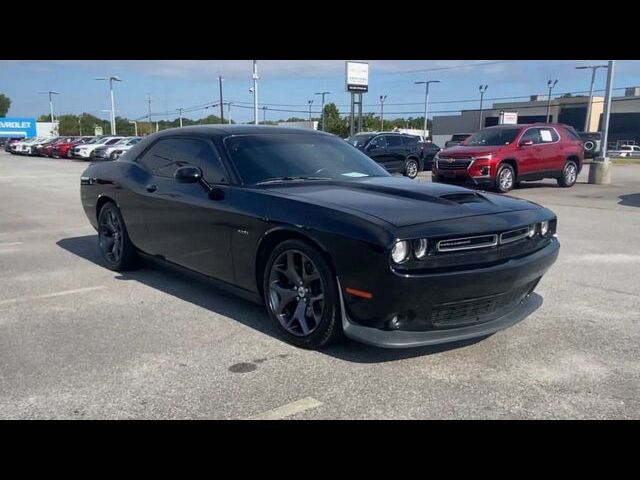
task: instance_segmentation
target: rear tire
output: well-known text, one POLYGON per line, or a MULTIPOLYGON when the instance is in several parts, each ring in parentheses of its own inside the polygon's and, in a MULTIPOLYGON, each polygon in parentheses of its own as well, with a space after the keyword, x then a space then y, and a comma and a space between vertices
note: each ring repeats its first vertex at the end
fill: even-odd
POLYGON ((274 249, 268 259, 263 274, 263 294, 268 315, 275 324, 281 336, 288 342, 299 347, 309 349, 321 349, 341 340, 343 336, 336 279, 320 251, 303 241, 292 239, 283 242, 274 249))
POLYGON ((102 207, 98 216, 98 230, 99 246, 102 256, 106 263, 107 268, 116 271, 122 271, 134 269, 139 265, 139 258, 136 250, 129 238, 124 220, 117 206, 112 202, 107 202, 102 207))
POLYGON ((566 162, 563 172, 561 176, 557 178, 558 185, 565 188, 573 186, 576 182, 578 173, 577 172, 577 164, 572 160, 566 162))
POLYGON ((513 168, 510 164, 506 163, 502 163, 499 167, 496 175, 495 186, 496 190, 502 193, 506 193, 513 189, 513 188, 516 183, 516 177, 515 172, 513 168))

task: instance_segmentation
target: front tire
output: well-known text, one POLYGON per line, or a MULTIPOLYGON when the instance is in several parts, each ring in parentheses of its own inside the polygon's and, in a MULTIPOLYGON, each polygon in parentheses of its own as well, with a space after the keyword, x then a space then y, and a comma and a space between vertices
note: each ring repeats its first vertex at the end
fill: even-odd
POLYGON ((496 190, 502 193, 506 193, 513 189, 516 182, 515 173, 513 168, 510 164, 504 163, 500 165, 496 175, 496 179, 495 184, 496 190))
POLYGON ((404 175, 408 177, 409 178, 414 179, 418 175, 419 169, 420 168, 417 160, 413 159, 408 159, 405 164, 405 170, 404 175))
POLYGON ((578 172, 576 163, 572 159, 566 163, 561 176, 557 180, 559 186, 564 188, 568 187, 572 187, 576 183, 578 172))
POLYGON ((300 240, 288 240, 275 247, 266 264, 263 277, 263 292, 268 315, 274 322, 281 336, 291 344, 308 349, 321 349, 341 339, 343 334, 340 319, 336 280, 322 254, 315 248, 300 240))
POLYGON ((116 271, 123 271, 135 268, 138 264, 138 256, 135 248, 129 238, 124 220, 117 206, 111 202, 107 202, 102 207, 98 216, 98 229, 99 245, 102 256, 106 263, 107 268, 116 271))

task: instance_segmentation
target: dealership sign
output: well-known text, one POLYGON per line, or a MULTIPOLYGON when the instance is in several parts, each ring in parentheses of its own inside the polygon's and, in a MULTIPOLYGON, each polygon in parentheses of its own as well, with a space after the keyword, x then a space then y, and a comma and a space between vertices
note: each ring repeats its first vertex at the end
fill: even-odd
POLYGON ((346 90, 349 92, 355 92, 364 93, 368 92, 369 68, 369 64, 361 62, 346 62, 346 90))
POLYGON ((0 137, 25 137, 27 138, 36 136, 36 118, 20 118, 0 117, 0 137))

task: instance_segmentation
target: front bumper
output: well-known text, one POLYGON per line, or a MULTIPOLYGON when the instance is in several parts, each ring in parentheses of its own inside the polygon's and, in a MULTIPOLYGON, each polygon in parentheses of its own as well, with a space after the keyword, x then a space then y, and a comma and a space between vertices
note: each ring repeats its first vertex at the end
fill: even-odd
POLYGON ((524 319, 541 305, 541 297, 533 293, 533 288, 556 259, 559 251, 559 242, 554 238, 547 246, 529 255, 511 259, 503 263, 485 268, 420 275, 396 276, 385 281, 384 290, 374 294, 373 300, 354 301, 351 297, 345 300, 342 288, 340 294, 343 328, 346 336, 361 342, 382 347, 398 348, 419 346, 450 342, 487 335, 508 327, 524 319), (389 328, 387 320, 397 314, 409 320, 397 329, 389 328), (465 309, 465 321, 458 321, 460 309, 465 309))

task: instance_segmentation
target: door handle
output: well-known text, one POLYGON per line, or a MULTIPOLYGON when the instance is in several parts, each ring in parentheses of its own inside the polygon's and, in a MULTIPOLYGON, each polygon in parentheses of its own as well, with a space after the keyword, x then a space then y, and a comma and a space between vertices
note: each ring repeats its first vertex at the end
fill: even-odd
POLYGON ((146 190, 151 193, 155 192, 157 190, 157 186, 152 184, 148 185, 147 184, 146 190))

